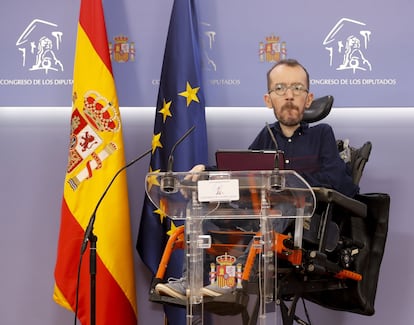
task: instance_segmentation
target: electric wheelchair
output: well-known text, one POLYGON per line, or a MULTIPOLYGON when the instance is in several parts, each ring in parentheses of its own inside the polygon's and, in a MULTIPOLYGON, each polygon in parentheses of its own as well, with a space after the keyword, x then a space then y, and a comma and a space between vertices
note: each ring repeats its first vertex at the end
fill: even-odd
MULTIPOLYGON (((279 304, 283 325, 290 325, 296 322, 303 324, 309 324, 296 315, 296 306, 300 299, 307 300, 327 308, 365 315, 373 315, 377 285, 387 236, 390 199, 387 193, 369 193, 357 194, 355 198, 350 198, 334 190, 325 188, 312 188, 316 198, 317 218, 312 217, 308 225, 311 235, 303 238, 303 245, 296 246, 292 233, 275 233, 273 249, 277 258, 277 270, 274 274, 277 280, 273 289, 273 298, 279 304)), ((204 307, 206 311, 219 315, 241 315, 243 324, 257 324, 260 306, 258 296, 261 294, 258 289, 255 263, 256 257, 262 253, 260 247, 249 244, 258 233, 246 231, 209 231, 213 242, 205 254, 224 257, 229 250, 237 257, 248 249, 248 254, 240 276, 243 285, 230 293, 205 300, 204 307), (253 308, 247 308, 253 304, 253 308)), ((157 284, 165 281, 164 276, 172 251, 185 248, 185 233, 183 225, 170 236, 157 272, 151 285, 150 300, 154 302, 185 306, 186 302, 178 299, 157 294, 154 289, 157 284)), ((347 140, 337 140, 338 150, 351 169, 354 183, 358 185, 373 146, 369 141, 358 148, 351 147, 347 140)), ((328 115, 333 104, 333 96, 326 96, 314 100, 310 108, 305 111, 304 120, 309 123, 318 122, 328 115)))

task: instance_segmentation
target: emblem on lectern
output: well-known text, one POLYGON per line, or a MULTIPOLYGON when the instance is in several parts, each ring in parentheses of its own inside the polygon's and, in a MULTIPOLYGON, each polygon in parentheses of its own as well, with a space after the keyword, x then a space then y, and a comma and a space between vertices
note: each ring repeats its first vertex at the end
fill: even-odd
POLYGON ((213 263, 210 264, 210 284, 222 288, 235 288, 233 287, 242 288, 242 266, 240 262, 235 265, 236 261, 236 257, 229 255, 226 253, 223 255, 217 256, 216 259, 217 264, 213 263))

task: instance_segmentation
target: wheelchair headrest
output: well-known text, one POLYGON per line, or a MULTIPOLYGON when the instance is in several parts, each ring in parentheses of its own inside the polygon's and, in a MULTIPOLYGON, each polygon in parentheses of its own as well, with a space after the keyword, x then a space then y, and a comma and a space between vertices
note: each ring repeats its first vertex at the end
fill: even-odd
POLYGON ((310 123, 316 122, 321 120, 327 116, 329 114, 333 104, 334 98, 330 95, 326 95, 328 96, 321 97, 313 100, 313 101, 310 107, 304 111, 303 121, 310 123))

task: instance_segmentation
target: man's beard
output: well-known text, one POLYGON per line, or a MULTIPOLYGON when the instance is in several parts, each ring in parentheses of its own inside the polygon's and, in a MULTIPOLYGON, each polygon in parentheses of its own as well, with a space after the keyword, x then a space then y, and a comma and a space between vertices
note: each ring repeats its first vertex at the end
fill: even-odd
POLYGON ((286 126, 294 126, 299 124, 302 118, 303 117, 299 116, 296 118, 289 117, 287 118, 283 117, 284 110, 285 111, 295 110, 298 112, 300 111, 298 106, 295 105, 291 102, 286 102, 281 108, 281 113, 279 117, 278 116, 278 121, 282 124, 286 126))

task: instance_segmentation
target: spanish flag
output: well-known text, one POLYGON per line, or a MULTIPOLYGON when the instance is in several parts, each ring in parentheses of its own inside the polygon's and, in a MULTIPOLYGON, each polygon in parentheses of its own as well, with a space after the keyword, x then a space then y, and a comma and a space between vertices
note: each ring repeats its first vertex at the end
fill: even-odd
POLYGON ((68 158, 61 212, 61 222, 55 271, 55 284, 53 298, 60 305, 77 313, 78 318, 83 325, 87 325, 92 322, 99 325, 108 324, 137 325, 136 293, 127 187, 126 172, 118 173, 125 165, 124 149, 120 113, 110 58, 103 9, 101 0, 81 0, 74 68, 74 77, 68 158), (96 274, 91 281, 90 263, 91 245, 81 254, 84 237, 92 216, 94 220, 92 234, 96 236, 96 274), (91 282, 96 290, 93 316, 91 310, 91 282), (108 190, 103 198, 103 192, 108 190))

